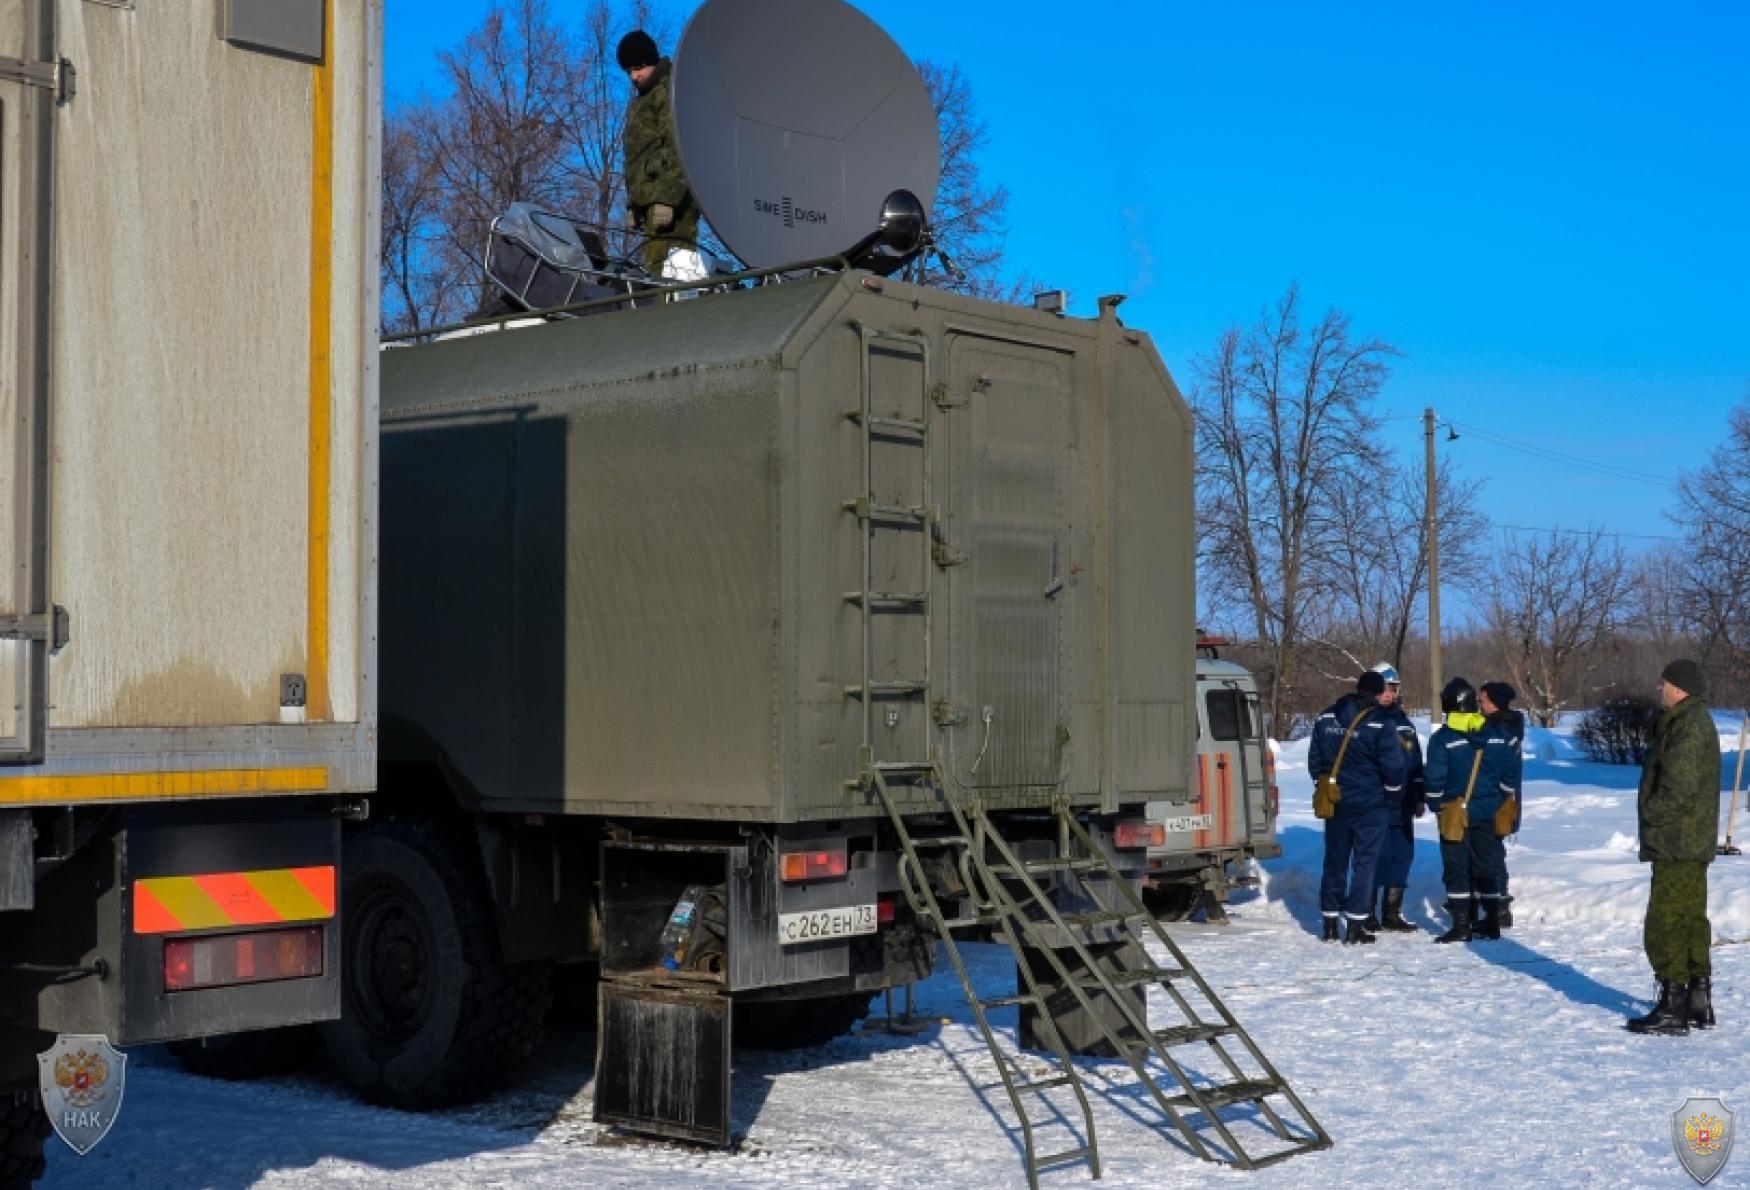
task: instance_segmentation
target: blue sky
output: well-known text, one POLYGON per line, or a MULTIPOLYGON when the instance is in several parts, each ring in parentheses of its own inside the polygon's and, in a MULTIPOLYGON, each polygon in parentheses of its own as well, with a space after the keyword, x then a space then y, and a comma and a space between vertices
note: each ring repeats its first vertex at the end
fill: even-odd
MULTIPOLYGON (((960 65, 969 77, 991 136, 982 169, 1011 190, 1011 267, 1072 292, 1074 314, 1092 314, 1097 295, 1126 292, 1125 321, 1149 331, 1183 387, 1192 383, 1191 359, 1297 281, 1310 311, 1342 307, 1359 333, 1387 338, 1404 352, 1378 408, 1406 461, 1420 460, 1423 407, 1460 424, 1460 441, 1441 444, 1465 477, 1486 481, 1481 507, 1498 524, 1670 536, 1668 486, 1556 463, 1463 432, 1464 425, 1627 472, 1663 479, 1704 462, 1734 405, 1750 394, 1750 4, 1736 3, 1340 4, 994 3, 932 5, 864 0, 860 6, 912 55, 960 65)), ((488 8, 484 0, 387 0, 387 80, 392 99, 428 83, 434 51, 454 45, 488 8)), ((683 0, 666 7, 681 19, 697 5, 683 0)), ((583 5, 552 0, 559 15, 583 5)))

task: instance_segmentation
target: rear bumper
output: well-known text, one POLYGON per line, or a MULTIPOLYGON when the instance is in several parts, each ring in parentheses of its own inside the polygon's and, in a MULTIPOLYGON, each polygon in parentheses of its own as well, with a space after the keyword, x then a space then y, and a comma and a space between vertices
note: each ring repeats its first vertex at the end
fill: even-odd
POLYGON ((122 811, 76 853, 37 882, 35 909, 0 915, 0 1021, 53 1033, 102 1033, 117 1045, 135 1045, 334 1019, 340 1010, 338 889, 340 828, 331 799, 278 798, 269 801, 143 806, 122 811), (321 975, 173 992, 166 989, 165 946, 175 939, 261 932, 293 927, 323 930, 321 975), (19 963, 66 970, 62 975, 16 969, 19 963))

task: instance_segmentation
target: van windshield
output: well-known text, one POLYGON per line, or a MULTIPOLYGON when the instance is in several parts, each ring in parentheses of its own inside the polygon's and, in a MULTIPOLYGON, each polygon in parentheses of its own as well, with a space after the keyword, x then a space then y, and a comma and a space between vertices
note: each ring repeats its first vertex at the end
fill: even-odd
POLYGON ((1252 721, 1249 702, 1238 689, 1226 688, 1208 691, 1206 695, 1206 712, 1212 738, 1218 741, 1252 740, 1257 733, 1252 721))

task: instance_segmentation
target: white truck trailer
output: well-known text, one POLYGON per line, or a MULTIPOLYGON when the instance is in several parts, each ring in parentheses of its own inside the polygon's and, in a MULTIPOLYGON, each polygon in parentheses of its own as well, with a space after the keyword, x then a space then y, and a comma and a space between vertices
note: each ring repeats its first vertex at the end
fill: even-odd
POLYGON ((375 781, 374 543, 380 2, 248 0, 136 5, 130 0, 0 0, 0 690, 0 1153, 0 1180, 27 1181, 41 1166, 37 1054, 59 1034, 101 1034, 118 1047, 315 1022, 339 1013, 337 889, 340 822, 375 781))

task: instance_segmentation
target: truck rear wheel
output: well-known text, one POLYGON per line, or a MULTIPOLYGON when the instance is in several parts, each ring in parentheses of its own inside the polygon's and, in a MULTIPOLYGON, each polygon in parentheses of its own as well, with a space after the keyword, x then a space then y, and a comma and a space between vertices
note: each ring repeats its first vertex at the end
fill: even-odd
POLYGON ((52 1129, 37 1093, 0 1096, 0 1190, 24 1190, 40 1177, 45 1169, 44 1144, 52 1129))
POLYGON ((292 1074, 304 1069, 313 1061, 317 1039, 312 1026, 293 1026, 173 1042, 166 1047, 188 1072, 201 1076, 230 1081, 241 1081, 292 1074))
POLYGON ((342 1018, 320 1026, 331 1058, 366 1100, 399 1108, 426 1109, 479 1100, 532 1055, 551 996, 550 964, 508 964, 501 956, 484 880, 466 849, 431 824, 392 820, 371 823, 346 839, 342 870, 342 1018))
POLYGON ((734 1039, 736 1044, 764 1050, 785 1051, 821 1045, 847 1033, 866 1016, 875 993, 858 992, 848 994, 796 1000, 738 1002, 735 1006, 734 1039))

